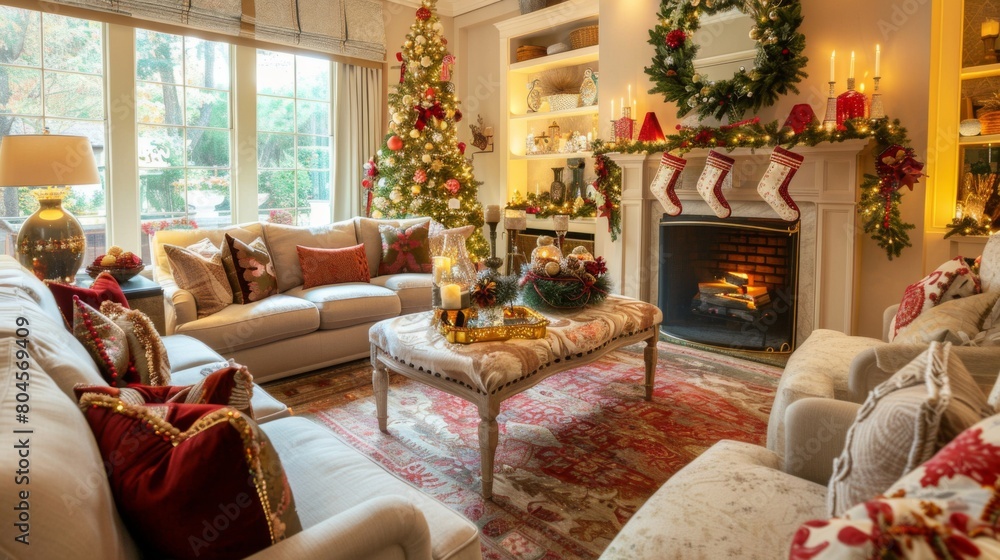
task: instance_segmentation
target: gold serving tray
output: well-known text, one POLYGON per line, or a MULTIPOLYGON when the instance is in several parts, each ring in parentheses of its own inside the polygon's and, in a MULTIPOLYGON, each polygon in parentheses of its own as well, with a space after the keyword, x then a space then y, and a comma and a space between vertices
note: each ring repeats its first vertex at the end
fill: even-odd
POLYGON ((434 316, 439 332, 451 343, 468 344, 479 342, 496 341, 502 341, 514 338, 521 339, 540 339, 546 336, 546 328, 549 323, 547 319, 537 312, 529 308, 521 306, 503 308, 504 325, 479 327, 475 326, 476 311, 469 309, 461 310, 460 312, 435 309, 434 316), (459 312, 465 318, 469 318, 470 324, 461 326, 454 326, 459 312))

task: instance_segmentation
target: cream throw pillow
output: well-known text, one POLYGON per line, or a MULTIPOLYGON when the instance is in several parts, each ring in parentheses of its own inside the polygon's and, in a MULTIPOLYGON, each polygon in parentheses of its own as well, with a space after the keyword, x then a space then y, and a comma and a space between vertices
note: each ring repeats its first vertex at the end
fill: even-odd
POLYGON ((203 318, 222 310, 233 302, 233 294, 223 265, 221 250, 206 239, 185 248, 172 245, 165 245, 164 249, 171 267, 174 277, 179 287, 190 292, 195 299, 198 317, 203 318))
POLYGON ((872 391, 858 412, 854 423, 847 433, 844 450, 834 463, 834 471, 829 483, 828 508, 831 516, 840 516, 853 506, 882 494, 898 479, 927 460, 960 433, 992 413, 982 392, 959 358, 951 353, 951 344, 932 342, 927 350, 872 391))
MULTIPOLYGON (((948 342, 963 346, 974 342, 981 331, 990 326, 983 325, 990 316, 1000 297, 1000 290, 965 297, 944 302, 922 313, 896 335, 891 343, 914 344, 926 343, 931 341, 948 342)), ((998 344, 995 342, 983 341, 982 345, 998 344)))

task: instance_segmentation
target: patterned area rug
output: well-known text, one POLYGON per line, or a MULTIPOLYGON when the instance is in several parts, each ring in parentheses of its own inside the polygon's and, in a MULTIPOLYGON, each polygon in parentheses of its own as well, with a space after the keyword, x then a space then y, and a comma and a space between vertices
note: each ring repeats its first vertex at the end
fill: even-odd
POLYGON ((721 438, 763 444, 769 410, 781 370, 775 367, 661 342, 653 402, 643 400, 643 344, 610 353, 604 360, 554 376, 503 403, 500 416, 493 501, 484 501, 479 494, 478 414, 473 404, 393 374, 389 394, 389 435, 378 431, 369 364, 361 360, 325 371, 265 385, 270 393, 293 408, 297 414, 321 423, 358 450, 477 524, 482 532, 483 557, 487 559, 549 559, 596 558, 634 512, 675 472, 721 438))

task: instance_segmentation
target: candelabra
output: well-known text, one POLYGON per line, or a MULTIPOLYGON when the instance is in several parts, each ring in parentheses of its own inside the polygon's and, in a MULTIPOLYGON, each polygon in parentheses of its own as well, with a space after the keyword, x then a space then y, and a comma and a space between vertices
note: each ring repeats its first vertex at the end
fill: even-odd
POLYGON ((490 235, 491 256, 484 260, 484 264, 496 274, 504 264, 504 260, 496 256, 496 248, 497 228, 498 222, 494 221, 486 222, 490 229, 489 237, 490 235))
POLYGON ((837 100, 835 92, 836 81, 829 81, 829 92, 825 116, 823 123, 824 128, 829 131, 835 130, 837 123, 837 100))
POLYGON ((874 84, 870 108, 870 119, 881 119, 886 117, 885 109, 883 105, 882 96, 879 90, 880 77, 876 76, 873 78, 874 84))

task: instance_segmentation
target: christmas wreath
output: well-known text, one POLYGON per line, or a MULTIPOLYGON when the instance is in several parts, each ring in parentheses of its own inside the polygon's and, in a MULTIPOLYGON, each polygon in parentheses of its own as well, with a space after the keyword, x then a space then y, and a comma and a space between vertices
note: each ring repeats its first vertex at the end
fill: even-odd
POLYGON ((655 86, 649 93, 662 93, 667 101, 679 104, 678 116, 683 116, 694 109, 702 117, 713 115, 718 118, 728 115, 731 122, 737 120, 748 110, 757 111, 776 102, 779 96, 790 92, 799 93, 795 84, 808 75, 803 71, 808 59, 802 55, 806 38, 798 31, 802 18, 799 0, 662 0, 659 14, 660 23, 650 31, 650 42, 655 48, 653 64, 645 69, 655 86), (756 41, 757 49, 754 68, 748 71, 743 66, 731 79, 713 81, 699 74, 693 67, 699 47, 692 39, 700 27, 699 17, 733 9, 739 9, 754 21, 749 37, 756 41))

